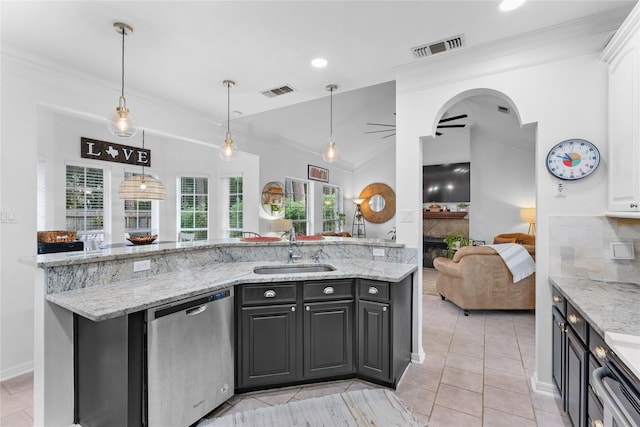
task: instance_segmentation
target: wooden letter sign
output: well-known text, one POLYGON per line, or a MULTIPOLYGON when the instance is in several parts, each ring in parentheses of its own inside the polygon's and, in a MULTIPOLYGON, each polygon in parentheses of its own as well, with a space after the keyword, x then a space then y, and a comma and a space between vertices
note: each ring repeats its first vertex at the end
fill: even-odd
POLYGON ((150 167, 151 165, 151 150, 123 145, 104 141, 81 137, 81 158, 92 159, 150 167))

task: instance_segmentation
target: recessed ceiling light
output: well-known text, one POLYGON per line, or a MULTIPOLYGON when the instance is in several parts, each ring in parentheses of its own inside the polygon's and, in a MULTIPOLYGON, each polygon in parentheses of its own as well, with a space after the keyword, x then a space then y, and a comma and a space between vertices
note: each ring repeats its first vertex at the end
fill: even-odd
POLYGON ((311 65, 316 68, 323 68, 327 66, 328 62, 326 59, 322 58, 316 58, 311 61, 311 65))
POLYGON ((504 0, 500 3, 499 8, 502 11, 510 11, 518 8, 523 5, 526 0, 504 0))

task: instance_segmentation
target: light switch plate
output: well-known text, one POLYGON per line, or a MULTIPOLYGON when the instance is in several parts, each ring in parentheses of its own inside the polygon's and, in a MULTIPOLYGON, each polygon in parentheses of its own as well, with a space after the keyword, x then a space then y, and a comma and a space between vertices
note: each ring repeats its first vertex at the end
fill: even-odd
POLYGON ((136 272, 145 271, 150 269, 151 265, 150 260, 144 260, 142 261, 134 261, 133 266, 133 271, 136 272))
POLYGON ((634 252, 633 241, 615 241, 610 243, 610 255, 611 259, 616 260, 634 260, 634 252))

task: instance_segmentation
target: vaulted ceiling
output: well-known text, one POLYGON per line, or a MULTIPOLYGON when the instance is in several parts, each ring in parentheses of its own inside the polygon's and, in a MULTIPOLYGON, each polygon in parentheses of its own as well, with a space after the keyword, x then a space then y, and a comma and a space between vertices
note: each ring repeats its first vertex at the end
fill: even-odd
POLYGON ((119 92, 121 41, 111 24, 119 20, 133 26, 135 32, 126 38, 126 86, 128 94, 153 97, 183 106, 222 123, 226 121, 227 98, 223 80, 232 78, 237 84, 231 91, 232 121, 277 135, 319 154, 328 138, 329 116, 329 95, 324 86, 333 82, 340 87, 334 94, 334 136, 341 146, 346 164, 356 165, 364 153, 382 151, 394 138, 381 139, 379 134, 363 134, 373 128, 365 123, 394 123, 395 101, 394 75, 397 67, 433 58, 414 59, 410 48, 464 34, 465 45, 456 51, 442 54, 464 55, 465 50, 621 8, 629 11, 636 1, 553 1, 529 0, 521 9, 506 13, 499 11, 497 1, 107 1, 0 1, 2 50, 11 54, 66 67, 71 74, 89 75, 119 92), (295 91, 276 97, 265 97, 262 91, 289 84, 295 91), (329 63, 325 69, 315 69, 309 64, 314 57, 325 57, 329 63))

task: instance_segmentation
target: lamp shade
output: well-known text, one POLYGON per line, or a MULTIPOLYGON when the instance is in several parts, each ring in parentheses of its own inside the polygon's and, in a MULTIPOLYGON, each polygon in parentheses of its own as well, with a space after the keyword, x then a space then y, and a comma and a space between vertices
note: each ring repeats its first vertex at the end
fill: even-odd
POLYGON ((364 198, 355 198, 351 200, 353 201, 353 203, 357 205, 361 205, 365 200, 364 198))
POLYGON ((120 199, 131 200, 164 200, 166 195, 166 189, 163 183, 152 176, 142 174, 144 175, 138 175, 130 176, 121 183, 119 189, 119 195, 120 199))
POLYGON ((536 213, 536 208, 531 207, 529 208, 521 208, 520 211, 520 216, 522 221, 526 223, 535 223, 536 213))

